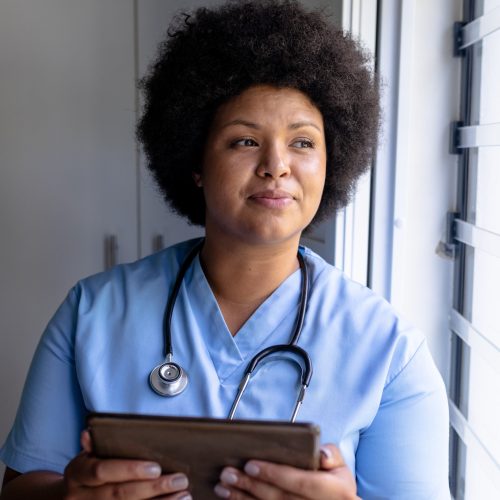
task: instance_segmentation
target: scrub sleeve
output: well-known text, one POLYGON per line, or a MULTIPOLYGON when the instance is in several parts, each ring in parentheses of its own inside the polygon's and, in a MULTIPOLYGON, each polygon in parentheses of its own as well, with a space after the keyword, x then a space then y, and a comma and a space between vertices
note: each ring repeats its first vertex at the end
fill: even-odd
POLYGON ((75 369, 74 337, 78 311, 78 299, 76 290, 72 289, 48 325, 37 348, 30 367, 13 428, 0 452, 0 459, 11 469, 23 473, 34 470, 49 470, 62 473, 68 462, 80 452, 80 434, 83 428, 86 411, 75 369))
POLYGON ((360 433, 360 438, 356 453, 356 478, 358 489, 358 495, 363 499, 450 500, 448 481, 448 437, 449 429, 446 390, 428 349, 425 340, 404 368, 386 384, 378 411, 372 423, 360 433))

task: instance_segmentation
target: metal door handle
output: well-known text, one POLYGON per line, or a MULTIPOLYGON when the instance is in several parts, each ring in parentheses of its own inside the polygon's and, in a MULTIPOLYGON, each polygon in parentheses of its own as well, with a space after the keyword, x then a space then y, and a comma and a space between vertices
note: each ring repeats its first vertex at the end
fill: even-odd
POLYGON ((153 238, 152 246, 153 252, 157 252, 161 250, 165 247, 164 243, 164 239, 162 234, 158 234, 153 237, 153 238))
POLYGON ((109 235, 105 237, 104 246, 104 269, 107 270, 115 266, 118 262, 118 241, 116 235, 109 235))

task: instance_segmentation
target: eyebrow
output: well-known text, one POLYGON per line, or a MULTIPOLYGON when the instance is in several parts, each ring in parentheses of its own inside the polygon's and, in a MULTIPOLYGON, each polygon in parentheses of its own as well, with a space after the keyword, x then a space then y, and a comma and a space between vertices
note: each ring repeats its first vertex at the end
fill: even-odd
MULTIPOLYGON (((231 121, 224 124, 221 128, 225 128, 234 125, 242 125, 257 130, 261 128, 258 124, 246 120, 240 119, 236 119, 231 121)), ((288 128, 293 130, 301 128, 306 126, 310 126, 316 129, 320 132, 322 132, 320 128, 313 122, 307 121, 302 121, 293 123, 288 126, 288 128)))
POLYGON ((297 122, 290 125, 289 126, 290 129, 296 129, 301 128, 305 126, 310 126, 315 128, 320 132, 322 132, 320 128, 313 122, 307 121, 300 121, 302 122, 297 122))

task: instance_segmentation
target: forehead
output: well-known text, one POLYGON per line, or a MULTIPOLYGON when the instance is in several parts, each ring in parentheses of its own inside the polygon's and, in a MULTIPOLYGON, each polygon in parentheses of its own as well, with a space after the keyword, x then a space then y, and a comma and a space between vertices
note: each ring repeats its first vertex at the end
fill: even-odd
POLYGON ((278 121, 283 120, 287 122, 299 121, 304 119, 313 120, 321 127, 323 123, 322 114, 305 93, 293 88, 280 88, 264 85, 251 87, 222 105, 218 109, 214 121, 214 125, 222 126, 228 121, 240 118, 261 123, 278 121))

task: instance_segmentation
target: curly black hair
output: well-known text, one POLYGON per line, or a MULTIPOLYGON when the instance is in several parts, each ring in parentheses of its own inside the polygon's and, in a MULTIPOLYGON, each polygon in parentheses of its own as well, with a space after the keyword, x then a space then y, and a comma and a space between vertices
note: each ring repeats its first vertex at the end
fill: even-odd
POLYGON ((307 11, 296 0, 232 0, 214 8, 200 8, 191 13, 178 15, 169 27, 167 39, 160 45, 158 57, 141 83, 145 99, 144 113, 137 127, 137 137, 143 145, 150 169, 165 199, 174 211, 185 217, 193 224, 205 225, 205 205, 202 190, 196 187, 191 174, 200 171, 206 138, 215 113, 220 105, 254 85, 265 84, 280 88, 295 88, 306 94, 322 113, 327 147, 327 169, 325 186, 321 202, 313 224, 348 204, 358 178, 369 166, 376 147, 380 119, 379 86, 377 79, 368 67, 370 55, 346 33, 330 24, 326 15, 320 11, 307 11))

